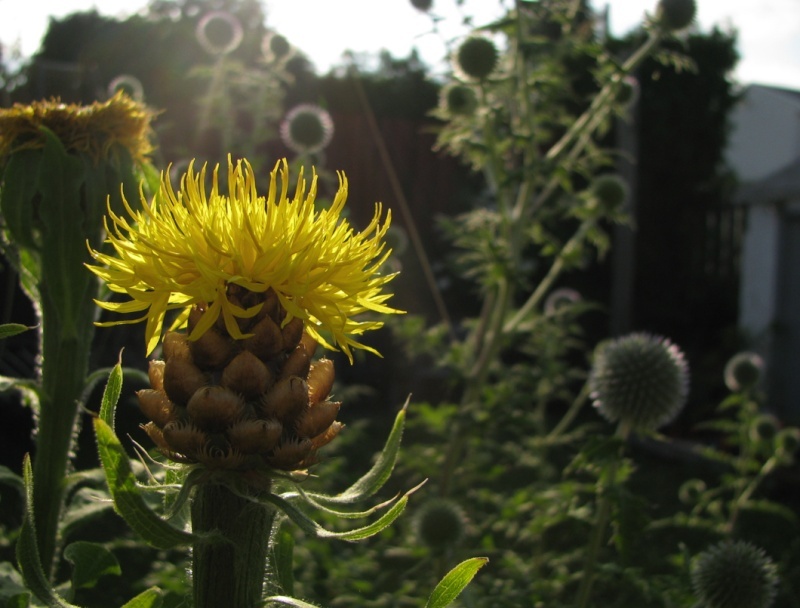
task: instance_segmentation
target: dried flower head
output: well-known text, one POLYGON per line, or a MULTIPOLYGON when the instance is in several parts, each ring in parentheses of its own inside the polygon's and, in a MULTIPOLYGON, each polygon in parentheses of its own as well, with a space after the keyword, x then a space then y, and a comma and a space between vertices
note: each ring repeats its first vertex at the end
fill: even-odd
POLYGON ((672 420, 684 406, 688 393, 688 368, 681 350, 665 338, 643 333, 635 333, 609 342, 597 350, 590 378, 591 396, 600 413, 613 422, 619 421, 633 429, 653 430, 672 420))
POLYGON ((693 588, 705 608, 767 608, 772 604, 776 591, 777 580, 776 567, 764 551, 746 542, 726 540, 710 548, 696 557, 692 565, 691 576, 693 588))
POLYGON ((150 139, 151 125, 154 113, 122 92, 118 93, 105 102, 96 102, 87 106, 63 103, 56 99, 36 101, 26 105, 16 104, 10 108, 0 110, 0 165, 8 155, 20 150, 44 148, 46 139, 41 129, 46 128, 58 138, 68 153, 86 154, 96 163, 115 151, 116 146, 127 150, 134 161, 143 163, 153 149, 150 139))
POLYGON ((90 250, 98 265, 88 268, 106 282, 111 290, 131 298, 124 302, 97 302, 100 307, 118 313, 146 313, 137 319, 100 323, 104 326, 146 321, 146 346, 148 355, 158 345, 167 311, 178 308, 182 311, 170 328, 184 327, 193 307, 200 311, 188 338, 195 342, 221 318, 228 335, 238 340, 258 337, 242 331, 239 324, 258 315, 263 303, 248 304, 237 299, 233 293, 242 289, 259 294, 273 290, 286 314, 280 327, 285 331, 296 317, 305 324, 305 331, 327 348, 339 347, 352 359, 352 347, 376 352, 356 339, 358 335, 383 326, 378 320, 356 321, 354 317, 367 311, 390 314, 401 312, 384 304, 391 295, 381 291, 394 275, 382 275, 377 272, 390 254, 383 241, 391 219, 390 212, 381 224, 382 206, 377 203, 373 219, 363 232, 355 232, 348 222, 340 217, 348 194, 345 174, 339 173, 339 189, 329 209, 315 210, 316 174, 309 187, 301 172, 293 198, 289 196, 289 169, 284 159, 271 171, 267 197, 259 196, 254 173, 248 161, 228 162, 228 195, 219 191, 218 166, 213 173, 211 191, 206 191, 206 166, 196 174, 191 165, 182 179, 179 193, 174 192, 168 173, 162 174, 160 189, 149 204, 142 196, 142 211, 135 211, 124 201, 130 219, 116 215, 110 208, 107 220, 108 243, 115 249, 113 254, 90 250), (332 345, 321 334, 327 331, 332 337, 332 345))

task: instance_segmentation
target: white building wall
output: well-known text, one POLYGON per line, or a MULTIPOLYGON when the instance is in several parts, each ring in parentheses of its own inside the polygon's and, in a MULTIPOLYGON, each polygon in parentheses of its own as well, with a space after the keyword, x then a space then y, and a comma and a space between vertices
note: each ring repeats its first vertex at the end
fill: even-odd
POLYGON ((746 230, 744 235, 739 302, 739 326, 756 345, 767 347, 764 341, 768 340, 769 330, 777 315, 777 286, 779 266, 778 250, 780 242, 780 219, 777 207, 773 205, 766 206, 754 205, 749 207, 746 230))

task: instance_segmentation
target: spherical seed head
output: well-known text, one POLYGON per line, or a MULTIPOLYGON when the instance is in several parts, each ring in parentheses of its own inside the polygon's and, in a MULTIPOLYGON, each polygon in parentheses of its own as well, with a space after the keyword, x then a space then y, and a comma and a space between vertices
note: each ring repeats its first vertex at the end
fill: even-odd
POLYGON ((732 391, 736 392, 748 390, 756 386, 761 377, 762 371, 764 367, 764 361, 758 354, 744 351, 737 354, 732 357, 725 366, 724 375, 725 385, 732 391))
POLYGON ((644 333, 634 333, 607 343, 598 349, 589 380, 593 402, 603 416, 613 422, 619 421, 632 429, 653 430, 671 421, 680 411, 685 404, 688 393, 688 368, 681 350, 665 338, 644 333))
POLYGON ((777 580, 776 567, 763 551, 747 542, 727 540, 715 545, 696 557, 692 565, 691 576, 693 588, 705 608, 768 608, 772 604, 776 591, 777 580))
POLYGON ((457 66, 466 77, 476 80, 482 80, 489 76, 495 68, 498 62, 499 54, 494 42, 486 38, 476 36, 471 37, 464 41, 458 49, 456 57, 457 66))
POLYGON ((431 9, 433 4, 433 0, 410 0, 413 7, 421 11, 426 12, 431 9))
POLYGON ((280 129, 281 138, 288 147, 299 153, 309 153, 318 151, 324 148, 330 143, 334 131, 333 121, 328 112, 318 106, 310 104, 301 104, 290 111, 282 123, 280 129))
POLYGON ((607 210, 612 211, 623 205, 628 196, 628 187, 624 180, 617 175, 613 174, 605 174, 595 178, 591 185, 592 193, 601 206, 607 210))
POLYGON ((417 514, 416 522, 416 530, 420 541, 432 549, 439 550, 453 547, 461 541, 466 533, 466 518, 464 512, 458 504, 450 500, 444 499, 434 499, 423 505, 417 514))
POLYGON ((658 24, 667 31, 677 31, 689 26, 693 22, 697 8, 695 0, 660 0, 656 13, 656 19, 658 24))
POLYGON ((470 87, 460 84, 453 84, 444 88, 442 92, 442 107, 453 115, 466 116, 472 115, 477 107, 478 103, 474 90, 470 87))

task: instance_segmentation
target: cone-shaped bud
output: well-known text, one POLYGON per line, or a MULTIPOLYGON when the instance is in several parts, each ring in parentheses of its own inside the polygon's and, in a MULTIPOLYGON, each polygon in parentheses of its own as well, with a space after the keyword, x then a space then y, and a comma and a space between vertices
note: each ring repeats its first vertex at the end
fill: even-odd
POLYGON ((435 550, 441 550, 454 547, 462 540, 466 532, 466 518, 462 509, 456 502, 445 499, 435 499, 429 501, 421 507, 417 514, 415 524, 417 535, 422 543, 435 550))
POLYGON ((212 328, 200 336, 197 340, 189 341, 189 347, 192 357, 194 363, 201 369, 222 367, 230 360, 233 355, 233 343, 227 335, 223 334, 214 328, 212 328))
POLYGON ((251 352, 262 360, 268 359, 276 355, 284 349, 284 344, 282 334, 280 328, 271 317, 266 316, 257 323, 250 330, 253 336, 243 341, 243 347, 251 352))
POLYGON ((767 608, 771 606, 776 592, 777 578, 776 567, 764 551, 746 542, 726 540, 714 546, 697 556, 692 565, 691 573, 692 587, 705 608, 767 608))
POLYGON ((150 360, 148 370, 148 375, 152 390, 163 390, 163 383, 165 364, 164 360, 150 360))
POLYGON ((290 376, 307 377, 310 369, 311 359, 305 345, 301 342, 288 356, 281 370, 281 377, 285 378, 290 376))
POLYGON ((136 393, 140 407, 145 416, 159 427, 162 428, 168 423, 178 419, 179 415, 176 406, 172 403, 164 392, 151 389, 143 389, 136 393))
POLYGON ((282 435, 283 427, 279 422, 272 420, 262 420, 245 420, 236 423, 227 430, 227 437, 232 447, 244 454, 264 454, 276 447, 282 435))
POLYGON ((283 348, 288 351, 290 351, 297 347, 300 343, 304 334, 304 324, 301 318, 295 317, 280 329, 283 341, 283 348))
POLYGON ((224 369, 220 381, 221 385, 244 396, 248 400, 255 399, 266 391, 273 382, 272 374, 267 366, 257 357, 249 351, 245 350, 234 357, 224 369))
POLYGON ((179 358, 169 360, 165 363, 163 382, 164 389, 170 399, 174 404, 185 406, 196 391, 208 384, 208 377, 191 362, 183 359, 179 358))
POLYGON ((164 359, 167 361, 177 360, 192 361, 191 353, 189 347, 189 343, 186 335, 178 332, 168 332, 165 336, 163 342, 163 349, 164 359))
POLYGON ((286 441, 277 446, 268 461, 271 466, 279 469, 290 470, 302 467, 306 460, 311 454, 314 446, 310 440, 306 439, 300 441, 294 440, 286 441))
POLYGON ((189 423, 181 422, 169 422, 162 430, 163 436, 172 452, 180 453, 195 460, 208 441, 208 437, 206 433, 189 423))
POLYGON ((653 430, 672 420, 684 406, 688 392, 688 369, 681 350, 667 339, 643 333, 634 333, 607 343, 598 349, 590 377, 591 396, 600 413, 613 422, 618 421, 632 429, 653 430))
POLYGON ((300 377, 290 377, 278 381, 264 396, 261 403, 261 411, 265 418, 278 420, 285 425, 290 425, 308 406, 308 383, 300 377))
POLYGON ((239 395, 223 386, 206 386, 194 393, 187 405, 187 412, 194 424, 203 430, 214 431, 222 431, 245 416, 246 412, 245 402, 239 395))
POLYGON ((311 440, 313 448, 315 451, 331 442, 340 432, 344 426, 341 422, 335 421, 322 433, 311 440))
POLYGON ((497 65, 499 54, 494 42, 486 38, 478 36, 473 36, 464 41, 458 49, 456 57, 457 66, 466 77, 475 80, 483 80, 491 74, 497 65))
POLYGON ((302 414, 297 421, 296 430, 298 436, 302 438, 314 438, 323 433, 333 424, 341 406, 340 402, 321 401, 323 402, 310 405, 302 414))
POLYGON ((308 393, 309 403, 315 404, 325 399, 329 395, 332 388, 335 377, 334 364, 332 360, 328 359, 320 359, 312 364, 308 376, 308 393))

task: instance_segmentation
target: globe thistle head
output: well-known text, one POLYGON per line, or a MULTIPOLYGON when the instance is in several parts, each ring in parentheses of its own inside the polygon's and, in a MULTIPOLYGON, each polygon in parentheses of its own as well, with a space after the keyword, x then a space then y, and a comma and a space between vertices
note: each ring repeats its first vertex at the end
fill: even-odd
POLYGON ((750 436, 753 441, 765 441, 769 442, 775 439, 780 427, 779 421, 775 416, 768 414, 763 414, 756 417, 751 423, 749 431, 750 436))
POLYGON ((287 114, 280 127, 280 134, 283 141, 288 147, 298 153, 312 153, 324 149, 331 141, 334 129, 333 121, 329 113, 321 107, 311 104, 302 104, 295 107, 287 114))
POLYGON ((684 406, 688 393, 688 366, 680 349, 666 338, 643 333, 635 333, 609 342, 598 349, 589 380, 593 402, 602 415, 613 422, 619 422, 632 430, 654 430, 672 420, 684 406))
POLYGON ((195 34, 200 45, 211 55, 226 55, 236 50, 244 39, 244 30, 238 18, 225 11, 211 11, 203 16, 198 22, 195 34))
POLYGON ((745 351, 737 354, 732 357, 725 366, 724 375, 725 385, 732 391, 736 392, 745 391, 755 387, 760 380, 764 366, 764 361, 758 354, 745 351))
POLYGON ((423 12, 427 12, 431 9, 433 4, 433 0, 410 0, 413 7, 423 12))
POLYGON ((286 57, 291 52, 291 45, 285 37, 279 34, 274 34, 269 36, 267 42, 267 46, 271 55, 278 59, 286 57))
POLYGON ((638 81, 635 77, 628 75, 621 79, 617 95, 617 100, 622 106, 629 107, 638 101, 640 90, 640 86, 638 81))
POLYGON ((487 38, 478 36, 473 36, 466 39, 458 48, 456 54, 456 66, 466 79, 479 81, 484 80, 493 72, 497 65, 499 57, 499 53, 495 43, 487 38))
POLYGON ((659 26, 667 31, 677 31, 688 27, 693 21, 695 17, 697 8, 695 0, 660 0, 656 12, 656 21, 659 26))
POLYGON ((582 300, 580 293, 574 289, 566 287, 554 289, 546 299, 544 305, 545 314, 550 315, 554 315, 569 309, 570 306, 579 302, 582 300))
POLYGON ((775 440, 776 446, 776 450, 789 461, 793 460, 795 452, 797 451, 800 446, 800 429, 792 427, 788 428, 782 429, 777 433, 775 440))
POLYGON ((415 522, 416 533, 420 541, 433 550, 443 550, 455 546, 462 540, 466 533, 467 520, 463 510, 456 502, 446 499, 435 499, 427 502, 418 511, 415 522))
POLYGON ((475 92, 471 87, 458 83, 454 83, 442 89, 440 102, 442 108, 452 115, 459 116, 469 116, 474 113, 478 105, 478 101, 475 92))
POLYGON ((628 187, 626 183, 622 178, 615 174, 606 174, 595 177, 591 185, 591 192, 595 201, 599 204, 601 208, 607 211, 614 211, 624 204, 628 196, 628 187))
POLYGON ((776 567, 763 550, 743 541, 726 540, 708 549, 696 557, 692 565, 691 576, 693 589, 705 608, 768 608, 772 603, 776 592, 777 578, 776 567))

